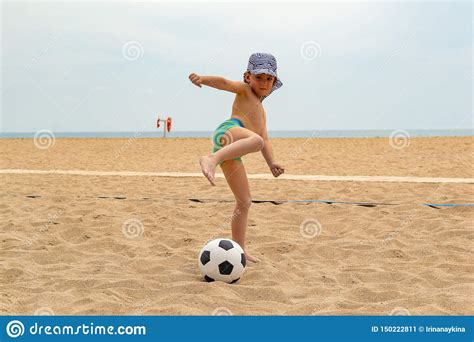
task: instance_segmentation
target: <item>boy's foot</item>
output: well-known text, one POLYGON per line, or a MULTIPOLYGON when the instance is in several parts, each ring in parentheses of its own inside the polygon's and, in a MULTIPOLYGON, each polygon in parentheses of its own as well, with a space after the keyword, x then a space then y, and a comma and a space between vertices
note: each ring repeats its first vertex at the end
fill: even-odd
POLYGON ((215 186, 214 180, 215 178, 215 172, 216 164, 214 158, 211 156, 202 156, 199 161, 203 175, 207 178, 212 185, 215 186))
POLYGON ((251 262, 256 263, 262 261, 259 258, 252 256, 247 253, 245 253, 246 260, 251 262))

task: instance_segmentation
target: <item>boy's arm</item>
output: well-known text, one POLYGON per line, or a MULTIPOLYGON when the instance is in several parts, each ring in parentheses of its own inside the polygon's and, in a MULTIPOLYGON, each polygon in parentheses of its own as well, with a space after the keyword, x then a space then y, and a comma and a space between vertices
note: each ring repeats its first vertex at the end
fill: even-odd
MULTIPOLYGON (((264 140, 264 146, 261 152, 269 167, 274 177, 278 177, 280 175, 284 173, 284 168, 279 164, 275 163, 274 158, 272 145, 268 137, 268 136, 266 125, 266 123, 263 132, 262 137, 264 140)), ((265 116, 265 120, 266 122, 266 118, 265 116)))
POLYGON ((201 76, 194 73, 188 76, 192 83, 198 86, 205 85, 221 90, 223 90, 235 93, 241 93, 245 91, 247 86, 246 83, 239 81, 231 81, 219 76, 201 76))
POLYGON ((273 149, 270 140, 269 140, 267 131, 265 126, 265 128, 262 137, 264 140, 264 146, 261 152, 269 167, 273 166, 274 160, 273 149))

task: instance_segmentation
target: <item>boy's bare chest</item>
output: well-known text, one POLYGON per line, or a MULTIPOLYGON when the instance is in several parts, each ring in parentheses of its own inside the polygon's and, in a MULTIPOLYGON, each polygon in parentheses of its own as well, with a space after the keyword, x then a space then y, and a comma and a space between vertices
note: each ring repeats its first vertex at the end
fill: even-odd
POLYGON ((237 98, 235 102, 234 100, 233 108, 233 112, 236 113, 247 116, 250 118, 255 119, 261 117, 263 118, 265 114, 264 109, 261 102, 256 99, 240 101, 237 98))
POLYGON ((261 102, 257 99, 241 98, 237 97, 233 104, 232 113, 233 116, 239 118, 243 123, 246 128, 251 130, 260 135, 265 126, 265 111, 263 107, 261 102))

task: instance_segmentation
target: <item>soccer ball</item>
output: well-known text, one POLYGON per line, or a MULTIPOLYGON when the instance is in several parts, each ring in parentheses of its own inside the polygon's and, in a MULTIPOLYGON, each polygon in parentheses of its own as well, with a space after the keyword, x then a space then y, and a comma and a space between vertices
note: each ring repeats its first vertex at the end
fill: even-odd
POLYGON ((227 239, 216 239, 207 243, 200 252, 198 260, 200 270, 205 280, 209 282, 216 281, 223 281, 229 283, 234 283, 238 281, 245 271, 246 261, 244 252, 240 245, 234 241, 227 239))

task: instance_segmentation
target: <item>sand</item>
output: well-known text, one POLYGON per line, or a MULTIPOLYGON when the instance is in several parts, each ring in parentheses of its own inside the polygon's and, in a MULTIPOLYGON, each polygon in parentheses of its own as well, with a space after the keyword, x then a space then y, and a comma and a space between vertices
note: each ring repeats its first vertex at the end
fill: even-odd
MULTIPOLYGON (((224 179, 217 179, 217 187, 210 187, 203 178, 186 177, 56 175, 40 174, 0 174, 0 314, 197 315, 229 313, 236 315, 377 315, 400 314, 423 315, 473 315, 474 311, 473 207, 429 208, 419 203, 474 203, 473 184, 249 179, 254 199, 323 199, 343 201, 381 202, 393 204, 370 207, 343 204, 287 203, 276 205, 269 203, 253 204, 250 211, 247 248, 263 262, 249 265, 242 279, 235 285, 203 282, 198 272, 197 254, 207 240, 219 237, 230 237, 231 202, 208 201, 204 203, 189 202, 188 198, 233 199, 224 179), (307 219, 319 222, 321 231, 301 231, 300 227, 307 219), (123 231, 125 221, 137 224, 136 231, 123 231)), ((290 175, 371 176, 473 178, 473 138, 411 138, 409 146, 397 150, 384 138, 356 139, 273 139, 275 153, 290 175)), ((76 170, 156 172, 199 172, 197 158, 210 150, 210 139, 55 139, 55 145, 43 150, 35 147, 32 139, 0 139, 0 169, 76 170)), ((269 173, 262 156, 256 154, 244 157, 245 167, 250 174, 269 173)))

